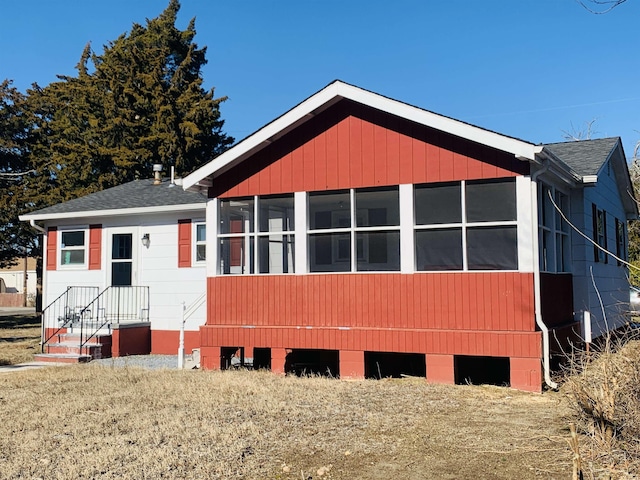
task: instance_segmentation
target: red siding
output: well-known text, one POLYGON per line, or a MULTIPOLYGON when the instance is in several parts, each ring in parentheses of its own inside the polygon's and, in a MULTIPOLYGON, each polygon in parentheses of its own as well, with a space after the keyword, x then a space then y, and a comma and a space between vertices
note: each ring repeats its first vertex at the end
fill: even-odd
POLYGON ((308 348, 502 356, 540 357, 540 335, 535 331, 532 275, 509 272, 492 273, 382 274, 338 274, 293 276, 223 276, 208 278, 208 322, 201 330, 202 346, 252 346, 282 348, 308 348))
POLYGON ((513 176, 528 173, 528 163, 516 160, 513 155, 480 145, 344 100, 272 144, 250 159, 216 179, 209 195, 224 197, 353 188, 404 183, 420 183, 513 176))
POLYGON ((57 266, 57 227, 49 227, 47 237, 47 246, 46 244, 47 253, 46 270, 56 270, 57 266))
POLYGON ((191 239, 192 235, 191 228, 191 219, 182 219, 178 221, 178 268, 186 268, 191 267, 191 239))
POLYGON ((90 225, 89 234, 89 270, 101 270, 101 264, 102 228, 102 224, 96 224, 94 225, 90 225))

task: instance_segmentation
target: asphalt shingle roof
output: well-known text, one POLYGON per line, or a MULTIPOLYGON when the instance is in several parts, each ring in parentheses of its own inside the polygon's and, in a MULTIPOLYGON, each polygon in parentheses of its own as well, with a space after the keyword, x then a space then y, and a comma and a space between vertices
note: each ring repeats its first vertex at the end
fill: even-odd
POLYGON ((53 214, 124 209, 176 205, 182 205, 202 203, 204 208, 207 198, 199 193, 185 191, 180 185, 171 185, 169 179, 163 179, 162 184, 158 185, 153 185, 153 179, 143 179, 130 182, 98 192, 32 212, 28 215, 53 214))
POLYGON ((608 138, 545 144, 544 146, 577 173, 582 176, 591 175, 596 175, 609 157, 611 152, 619 140, 619 137, 608 138))

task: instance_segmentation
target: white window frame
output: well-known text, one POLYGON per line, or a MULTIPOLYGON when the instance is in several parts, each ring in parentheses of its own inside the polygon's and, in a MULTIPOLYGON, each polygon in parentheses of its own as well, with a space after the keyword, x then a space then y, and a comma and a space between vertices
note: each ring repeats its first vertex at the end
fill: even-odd
MULTIPOLYGON (((461 222, 441 224, 435 224, 417 225, 414 212, 413 225, 413 234, 415 239, 415 232, 429 230, 449 230, 460 229, 462 237, 462 268, 453 270, 419 270, 417 263, 417 250, 414 246, 414 264, 415 272, 445 273, 450 272, 493 272, 497 271, 504 272, 519 271, 520 265, 519 253, 516 257, 518 264, 518 268, 511 270, 486 270, 474 269, 470 270, 468 266, 467 230, 476 227, 515 227, 517 233, 518 227, 518 205, 516 204, 516 220, 500 221, 472 222, 467 221, 466 194, 467 180, 462 180, 458 182, 444 182, 452 184, 459 183, 461 190, 460 200, 461 202, 461 222)), ((430 184, 415 184, 413 193, 414 211, 415 213, 418 209, 415 204, 415 187, 430 184)), ((517 186, 515 179, 513 179, 516 196, 516 202, 518 201, 517 186)), ((517 245, 517 254, 521 245, 517 245)))
POLYGON ((56 254, 57 258, 56 262, 59 268, 63 270, 82 270, 88 268, 88 256, 89 228, 86 226, 71 226, 58 229, 59 237, 57 243, 57 250, 56 254), (83 232, 83 246, 77 246, 63 247, 63 235, 66 233, 71 233, 74 232, 83 232), (79 251, 83 251, 83 262, 79 263, 63 264, 62 259, 63 251, 79 251))
POLYGON ((550 191, 554 202, 562 209, 561 196, 567 199, 566 211, 562 212, 570 219, 570 196, 568 192, 553 185, 540 182, 538 184, 538 232, 539 254, 539 267, 541 272, 554 273, 570 273, 572 264, 571 259, 571 244, 570 227, 562 218, 555 208, 551 204, 551 218, 546 220, 545 215, 546 190, 550 191), (560 258, 561 268, 558 270, 558 261, 559 249, 562 245, 563 240, 567 241, 568 247, 566 251, 562 251, 567 257, 560 258), (544 256, 544 241, 545 233, 551 241, 546 246, 549 254, 544 256), (546 259, 547 265, 543 265, 546 259), (565 265, 568 266, 565 270, 565 265))
POLYGON ((216 247, 218 250, 217 259, 218 257, 217 275, 291 275, 295 273, 296 267, 295 247, 296 243, 295 230, 290 229, 281 231, 261 232, 260 230, 259 203, 261 198, 286 197, 290 197, 293 199, 294 213, 294 225, 297 220, 296 215, 297 208, 296 201, 296 196, 292 194, 284 194, 282 195, 270 195, 258 196, 260 195, 236 197, 238 200, 251 198, 253 201, 253 230, 237 233, 220 233, 219 223, 221 217, 220 210, 222 202, 236 200, 236 198, 226 198, 218 199, 217 205, 218 225, 216 236, 216 247), (263 273, 259 272, 260 268, 259 261, 259 238, 267 238, 274 235, 289 236, 293 245, 294 253, 292 260, 293 264, 289 272, 283 273, 263 273), (245 241, 245 246, 249 246, 253 241, 253 253, 250 259, 253 263, 253 273, 250 267, 246 268, 250 271, 242 273, 225 273, 222 265, 221 240, 226 238, 243 238, 245 241))
MULTIPOLYGON (((311 235, 318 234, 348 234, 350 239, 350 269, 345 271, 317 271, 311 272, 311 260, 309 254, 306 267, 308 272, 315 274, 370 273, 401 273, 403 260, 401 227, 402 221, 402 209, 400 212, 398 225, 363 227, 357 227, 358 215, 365 215, 364 209, 357 209, 356 202, 356 190, 374 190, 378 187, 367 187, 363 188, 338 189, 334 192, 349 192, 350 210, 349 208, 350 222, 349 227, 342 227, 319 229, 310 229, 307 224, 306 237, 306 248, 309 253, 309 240, 311 235), (369 247, 366 241, 361 244, 362 249, 358 250, 358 243, 357 234, 365 232, 397 232, 400 237, 400 257, 397 270, 357 270, 358 259, 368 258, 369 247)), ((338 238, 334 237, 332 241, 332 263, 338 263, 342 261, 338 256, 338 238)), ((398 206, 400 210, 400 185, 395 185, 379 186, 380 190, 398 187, 398 206)), ((310 195, 307 195, 306 212, 309 217, 309 205, 308 200, 310 195)), ((338 212, 332 211, 332 217, 338 212)), ((319 192, 307 192, 310 194, 319 192)))
POLYGON ((207 240, 206 229, 207 225, 205 220, 202 219, 192 220, 193 230, 192 234, 193 242, 193 254, 192 265, 197 266, 206 266, 206 250, 207 240), (198 239, 198 226, 204 226, 205 230, 205 239, 200 241, 198 239), (198 246, 204 246, 205 250, 205 258, 201 260, 198 259, 198 246))

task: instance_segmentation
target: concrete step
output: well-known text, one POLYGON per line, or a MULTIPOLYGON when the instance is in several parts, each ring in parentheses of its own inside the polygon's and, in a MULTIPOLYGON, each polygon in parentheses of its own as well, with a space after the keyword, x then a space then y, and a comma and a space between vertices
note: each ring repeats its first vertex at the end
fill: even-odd
POLYGON ((76 354, 88 355, 95 359, 102 358, 102 349, 103 345, 96 343, 86 344, 80 350, 79 343, 73 342, 63 342, 59 343, 48 343, 45 347, 45 352, 49 354, 71 354, 78 355, 76 354))
POLYGON ((92 358, 88 355, 62 354, 36 354, 34 357, 34 361, 38 362, 61 363, 88 363, 92 358))

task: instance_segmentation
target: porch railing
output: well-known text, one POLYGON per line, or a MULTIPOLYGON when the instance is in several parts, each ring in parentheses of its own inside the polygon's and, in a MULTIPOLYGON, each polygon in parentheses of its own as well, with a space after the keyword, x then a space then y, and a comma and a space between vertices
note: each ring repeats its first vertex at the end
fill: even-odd
POLYGON ((80 316, 80 350, 103 329, 107 328, 110 330, 112 325, 127 322, 149 322, 149 286, 110 286, 101 292, 86 308, 86 313, 80 316))
POLYGON ((43 310, 41 314, 41 350, 44 354, 46 344, 63 329, 72 327, 80 322, 82 315, 92 312, 88 307, 93 301, 99 293, 99 287, 85 286, 69 286, 66 290, 45 308, 43 310), (48 329, 52 329, 53 333, 47 334, 48 329))

